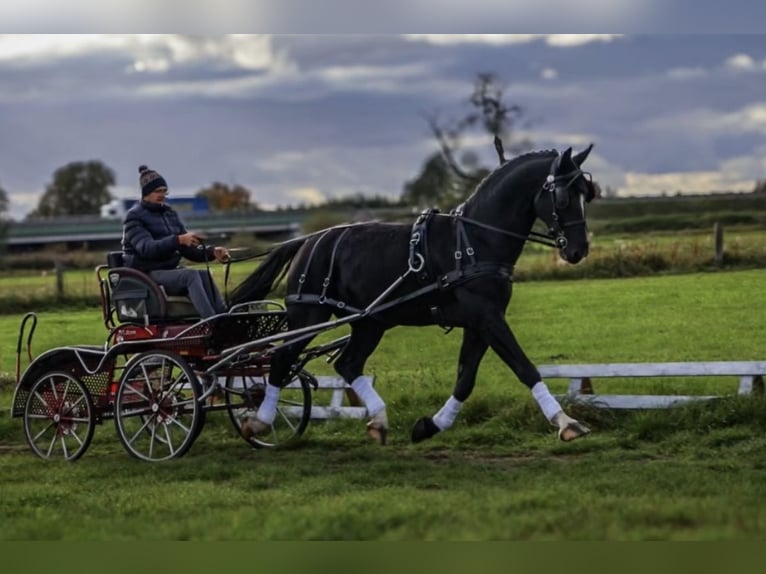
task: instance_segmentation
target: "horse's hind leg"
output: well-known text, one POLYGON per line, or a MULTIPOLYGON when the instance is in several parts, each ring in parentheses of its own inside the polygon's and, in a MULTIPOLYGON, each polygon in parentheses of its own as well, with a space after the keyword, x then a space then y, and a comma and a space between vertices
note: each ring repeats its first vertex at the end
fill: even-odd
POLYGON ((463 339, 459 357, 457 380, 452 394, 441 409, 432 417, 422 417, 416 422, 411 435, 412 442, 417 443, 429 438, 442 431, 446 430, 451 427, 464 402, 471 394, 475 384, 476 376, 481 361, 488 347, 487 343, 475 330, 465 329, 463 335, 463 339))
MULTIPOLYGON (((274 352, 270 362, 269 380, 265 387, 265 395, 255 415, 242 420, 241 433, 247 438, 270 430, 276 417, 277 409, 281 388, 290 383, 292 367, 313 337, 309 337, 287 345, 274 352)), ((287 309, 287 323, 290 331, 329 320, 331 309, 326 306, 321 307, 317 306, 296 305, 287 309)))
POLYGON ((363 376, 364 367, 367 360, 379 343, 385 331, 383 327, 375 321, 363 320, 352 324, 350 340, 335 364, 335 370, 346 381, 364 404, 371 418, 367 425, 367 433, 373 440, 382 445, 386 443, 388 424, 385 403, 373 387, 369 379, 363 376))

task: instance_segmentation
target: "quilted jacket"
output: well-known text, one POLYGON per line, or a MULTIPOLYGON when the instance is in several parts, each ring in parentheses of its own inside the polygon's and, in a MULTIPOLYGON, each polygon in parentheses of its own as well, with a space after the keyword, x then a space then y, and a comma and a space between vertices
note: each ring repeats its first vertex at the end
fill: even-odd
POLYGON ((134 205, 127 213, 123 222, 122 246, 125 265, 146 272, 159 269, 172 269, 178 266, 182 257, 197 262, 214 259, 214 246, 207 247, 207 252, 201 247, 181 246, 178 241, 178 236, 187 232, 177 213, 168 205, 141 201, 134 205))

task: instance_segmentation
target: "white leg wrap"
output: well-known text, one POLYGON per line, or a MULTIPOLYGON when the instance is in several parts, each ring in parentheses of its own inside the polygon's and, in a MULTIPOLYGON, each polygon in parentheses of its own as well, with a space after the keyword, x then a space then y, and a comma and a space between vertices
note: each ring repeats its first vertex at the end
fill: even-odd
POLYGON ((441 409, 434 416, 432 420, 441 431, 445 431, 452 426, 464 403, 450 396, 441 409))
POLYGON ((362 375, 358 377, 351 383, 351 387, 366 407, 368 413, 372 418, 381 411, 385 409, 385 403, 373 387, 370 378, 362 375))
POLYGON ((270 425, 274 422, 276 415, 276 410, 281 390, 279 387, 266 383, 265 397, 258 409, 256 417, 261 421, 270 425))
POLYGON ((554 422, 554 417, 563 410, 557 400, 552 396, 544 382, 540 381, 533 386, 531 390, 532 394, 542 411, 544 415, 549 421, 554 422))

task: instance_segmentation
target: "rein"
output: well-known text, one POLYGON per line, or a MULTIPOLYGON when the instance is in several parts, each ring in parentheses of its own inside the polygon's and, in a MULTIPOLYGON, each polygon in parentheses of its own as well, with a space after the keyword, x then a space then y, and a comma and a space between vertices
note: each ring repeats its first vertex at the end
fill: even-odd
MULTIPOLYGON (((563 229, 585 223, 584 218, 559 225, 558 207, 561 202, 558 194, 565 192, 583 172, 579 168, 567 174, 555 175, 560 159, 559 155, 552 163, 550 173, 533 200, 535 204, 543 192, 550 193, 553 207, 552 223, 548 235, 531 231, 526 235, 504 229, 467 217, 463 213, 464 203, 448 214, 442 214, 433 209, 427 209, 421 214, 413 225, 410 237, 408 264, 407 270, 391 283, 382 293, 363 309, 353 307, 345 302, 327 296, 337 251, 351 226, 360 224, 338 226, 298 238, 304 240, 318 234, 322 234, 313 246, 299 278, 297 293, 285 296, 285 304, 294 303, 329 305, 339 310, 364 316, 373 315, 437 290, 444 291, 477 277, 489 275, 505 277, 512 281, 512 268, 502 262, 476 261, 475 252, 468 239, 463 224, 468 224, 492 231, 522 241, 531 241, 562 250, 567 244, 563 229), (453 218, 456 222, 456 247, 454 252, 455 268, 434 278, 428 268, 428 256, 425 238, 430 220, 434 215, 453 218), (335 239, 328 268, 323 280, 321 294, 306 294, 302 292, 319 244, 338 228, 344 229, 335 239), (415 274, 421 283, 428 282, 418 289, 389 301, 385 301, 411 274, 415 274), (470 259, 469 265, 463 265, 463 254, 470 259), (557 182, 567 180, 566 185, 558 186, 557 182)), ((438 318, 440 311, 438 306, 432 306, 431 311, 438 323, 447 329, 438 318)))
POLYGON ((554 237, 549 234, 544 234, 532 231, 527 235, 520 234, 490 225, 468 217, 464 216, 461 211, 457 211, 453 214, 438 214, 444 216, 453 217, 457 220, 501 234, 524 241, 528 241, 537 243, 554 248, 558 248, 557 244, 553 242, 554 237))

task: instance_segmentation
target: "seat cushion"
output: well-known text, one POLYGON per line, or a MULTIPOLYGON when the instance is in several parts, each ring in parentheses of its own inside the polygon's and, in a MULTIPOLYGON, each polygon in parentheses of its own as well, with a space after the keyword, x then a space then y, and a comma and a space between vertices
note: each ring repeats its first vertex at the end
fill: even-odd
POLYGON ((189 298, 184 296, 166 296, 166 318, 199 318, 199 314, 189 298))

